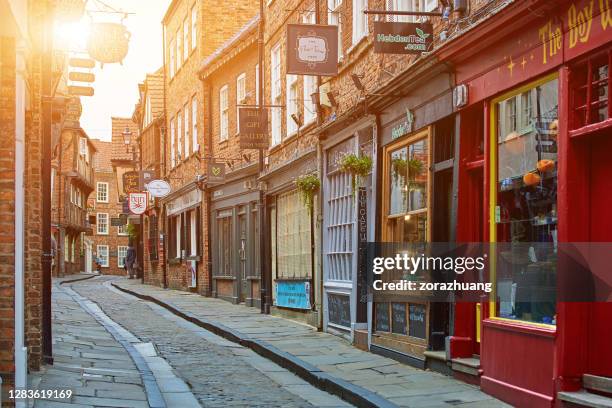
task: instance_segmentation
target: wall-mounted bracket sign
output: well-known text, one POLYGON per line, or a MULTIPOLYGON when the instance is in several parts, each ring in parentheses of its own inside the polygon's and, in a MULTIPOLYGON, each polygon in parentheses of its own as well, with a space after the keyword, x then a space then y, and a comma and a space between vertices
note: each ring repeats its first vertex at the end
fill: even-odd
POLYGON ((140 175, 138 171, 128 171, 123 174, 123 188, 125 193, 133 193, 140 192, 140 175))
POLYGON ((146 211, 148 202, 148 193, 144 192, 143 193, 137 192, 139 193, 129 193, 128 198, 128 207, 131 213, 137 215, 141 215, 146 211))
POLYGON ((334 25, 294 24, 287 24, 287 73, 292 74, 334 76, 338 74, 338 27, 334 25))
POLYGON ((221 163, 212 161, 208 163, 208 170, 207 174, 209 183, 225 183, 225 163, 221 163))
MULTIPOLYGON (((267 149, 269 146, 268 119, 268 112, 266 108, 239 107, 239 126, 240 130, 239 139, 240 149, 267 149)), ((209 178, 211 173, 209 171, 209 178)))
POLYGON ((157 197, 159 198, 167 196, 171 191, 171 187, 169 183, 163 180, 158 179, 150 181, 146 184, 146 188, 149 192, 152 197, 157 197))
POLYGON ((374 23, 374 53, 404 54, 420 54, 427 51, 430 51, 433 43, 433 27, 431 23, 414 23, 392 22, 383 22, 379 21, 374 23))

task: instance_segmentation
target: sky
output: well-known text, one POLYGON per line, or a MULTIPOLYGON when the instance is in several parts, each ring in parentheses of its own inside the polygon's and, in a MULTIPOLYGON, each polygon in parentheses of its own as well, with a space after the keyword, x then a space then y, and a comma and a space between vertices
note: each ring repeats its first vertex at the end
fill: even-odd
MULTIPOLYGON (((105 4, 122 11, 132 13, 123 21, 131 35, 128 53, 122 64, 106 64, 100 69, 99 62, 93 72, 96 77, 94 84, 94 97, 81 97, 83 108, 80 120, 81 126, 91 138, 111 141, 111 117, 131 117, 135 105, 138 101, 138 84, 144 80, 146 74, 156 71, 162 64, 162 30, 161 21, 171 0, 102 0, 105 4)), ((71 49, 84 47, 86 43, 87 27, 92 21, 108 21, 119 22, 122 16, 117 14, 97 13, 87 13, 82 21, 76 24, 62 26, 56 29, 56 37, 71 38, 71 49)), ((87 10, 97 10, 103 7, 98 0, 87 0, 87 10)))

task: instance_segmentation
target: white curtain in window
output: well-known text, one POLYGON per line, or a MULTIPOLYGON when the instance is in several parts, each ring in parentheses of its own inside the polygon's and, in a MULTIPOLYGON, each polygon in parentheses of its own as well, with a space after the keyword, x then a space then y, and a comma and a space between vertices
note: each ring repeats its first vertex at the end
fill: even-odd
POLYGON ((276 245, 277 255, 277 260, 276 265, 278 278, 310 278, 312 269, 311 250, 311 225, 310 212, 303 203, 297 191, 292 191, 287 193, 279 195, 277 199, 276 245))

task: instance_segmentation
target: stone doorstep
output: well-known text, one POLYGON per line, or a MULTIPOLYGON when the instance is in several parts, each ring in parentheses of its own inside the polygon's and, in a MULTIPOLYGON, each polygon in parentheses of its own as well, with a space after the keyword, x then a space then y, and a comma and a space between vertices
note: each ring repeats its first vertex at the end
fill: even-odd
POLYGON ((479 377, 484 372, 481 368, 480 362, 480 358, 456 358, 451 360, 451 366, 452 370, 458 371, 467 374, 479 377))
POLYGON ((588 392, 584 390, 573 392, 558 392, 557 396, 560 400, 583 407, 598 408, 612 408, 612 398, 606 397, 588 392))
POLYGON ((598 376, 590 374, 583 374, 583 388, 603 393, 612 394, 612 378, 608 377, 598 376))

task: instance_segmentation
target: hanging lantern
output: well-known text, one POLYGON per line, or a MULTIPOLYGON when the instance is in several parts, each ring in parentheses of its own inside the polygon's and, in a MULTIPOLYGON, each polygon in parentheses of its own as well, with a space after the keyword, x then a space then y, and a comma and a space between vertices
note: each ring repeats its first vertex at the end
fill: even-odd
POLYGON ((129 45, 130 34, 122 23, 113 23, 106 22, 102 23, 92 23, 90 35, 88 42, 88 51, 90 56, 102 64, 107 63, 121 63, 127 54, 129 45))
POLYGON ((85 0, 52 0, 52 5, 54 13, 54 17, 58 20, 64 22, 75 22, 81 19, 84 13, 85 9, 85 0))

